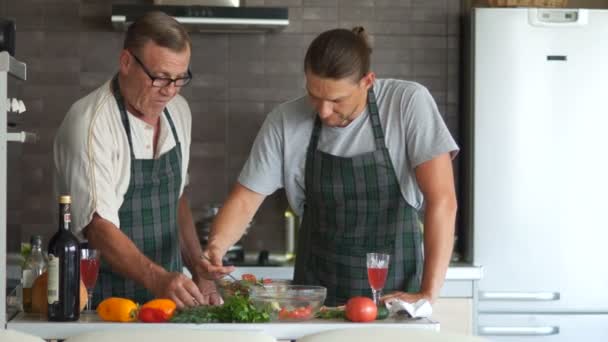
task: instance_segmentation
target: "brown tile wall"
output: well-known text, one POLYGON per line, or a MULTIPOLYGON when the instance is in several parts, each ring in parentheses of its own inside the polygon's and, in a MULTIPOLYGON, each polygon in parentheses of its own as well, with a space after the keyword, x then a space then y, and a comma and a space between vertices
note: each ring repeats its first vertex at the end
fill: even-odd
MULTIPOLYGON (((266 115, 276 104, 303 93, 302 59, 306 48, 315 35, 326 29, 362 25, 374 36, 373 67, 379 77, 403 78, 418 81, 429 88, 454 135, 458 138, 459 104, 459 45, 461 1, 455 0, 245 0, 245 6, 289 6, 290 26, 277 34, 192 34, 193 44, 192 70, 196 73, 192 86, 182 90, 193 110, 193 131, 190 197, 195 217, 206 203, 223 201, 247 156, 251 144, 266 115)), ((24 146, 22 160, 9 167, 18 168, 22 193, 17 197, 21 210, 8 218, 21 221, 21 241, 27 241, 32 233, 44 233, 46 242, 55 229, 56 202, 53 196, 52 171, 52 141, 57 128, 71 104, 110 77, 115 71, 124 33, 112 30, 109 20, 111 3, 143 3, 143 0, 0 0, 0 16, 15 18, 17 23, 17 58, 27 63, 29 79, 25 82, 10 81, 9 96, 24 99, 29 111, 15 119, 22 128, 37 132, 41 138, 38 144, 24 146)), ((256 226, 246 237, 244 242, 247 250, 260 249, 282 251, 284 235, 282 224, 286 203, 283 192, 279 192, 267 199, 255 220, 256 226)))

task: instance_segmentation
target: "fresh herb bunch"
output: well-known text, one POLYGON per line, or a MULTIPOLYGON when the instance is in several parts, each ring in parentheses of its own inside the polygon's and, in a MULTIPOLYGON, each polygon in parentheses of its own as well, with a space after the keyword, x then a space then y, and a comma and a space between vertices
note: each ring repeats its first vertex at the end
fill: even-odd
POLYGON ((269 311, 257 309, 251 302, 248 297, 244 296, 239 293, 235 293, 235 295, 227 298, 223 305, 219 306, 200 306, 181 310, 172 317, 171 322, 178 323, 258 323, 270 321, 269 311))

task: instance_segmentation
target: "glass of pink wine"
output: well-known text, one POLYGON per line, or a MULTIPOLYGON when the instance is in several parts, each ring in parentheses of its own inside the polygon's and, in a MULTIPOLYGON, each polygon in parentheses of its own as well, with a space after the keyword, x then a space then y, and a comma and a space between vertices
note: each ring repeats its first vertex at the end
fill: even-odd
POLYGON ((82 280, 87 290, 88 295, 88 299, 87 303, 86 310, 89 311, 93 310, 92 305, 92 299, 93 293, 96 283, 99 271, 100 261, 100 254, 98 250, 90 248, 81 248, 80 269, 81 280, 82 280))
POLYGON ((385 285, 386 280, 388 271, 390 256, 389 254, 379 253, 367 253, 367 267, 368 279, 372 292, 374 301, 376 305, 379 305, 380 300, 379 300, 382 295, 382 291, 385 285))

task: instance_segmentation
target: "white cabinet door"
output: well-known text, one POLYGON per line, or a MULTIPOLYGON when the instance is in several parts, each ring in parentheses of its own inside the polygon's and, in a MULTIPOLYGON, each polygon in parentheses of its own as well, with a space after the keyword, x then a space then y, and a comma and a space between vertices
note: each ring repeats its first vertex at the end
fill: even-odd
POLYGON ((471 298, 439 298, 433 306, 433 310, 432 319, 440 323, 440 330, 443 332, 447 332, 458 333, 468 335, 472 334, 472 317, 473 307, 471 298))
POLYGON ((479 314, 478 321, 477 333, 493 341, 524 342, 570 342, 574 341, 597 342, 603 342, 608 341, 608 315, 579 314, 571 315, 561 314, 538 315, 479 314))

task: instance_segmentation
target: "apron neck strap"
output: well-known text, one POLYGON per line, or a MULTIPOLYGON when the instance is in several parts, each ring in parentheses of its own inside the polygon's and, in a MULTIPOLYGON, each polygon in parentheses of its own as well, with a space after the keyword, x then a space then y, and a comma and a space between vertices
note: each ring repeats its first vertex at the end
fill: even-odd
MULTIPOLYGON (((121 120, 126 132, 131 152, 131 156, 134 157, 133 149, 131 132, 124 98, 121 93, 119 84, 118 79, 118 73, 112 78, 112 90, 118 106, 121 116, 121 120)), ((167 119, 171 129, 173 135, 177 145, 180 143, 174 123, 171 117, 167 108, 165 108, 164 113, 167 119)))

